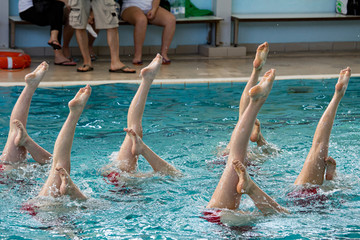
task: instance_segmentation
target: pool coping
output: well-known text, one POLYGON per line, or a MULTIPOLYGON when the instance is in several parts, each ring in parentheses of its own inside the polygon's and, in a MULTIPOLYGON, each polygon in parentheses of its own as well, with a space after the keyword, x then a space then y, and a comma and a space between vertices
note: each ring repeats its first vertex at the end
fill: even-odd
MULTIPOLYGON (((226 83, 247 82, 250 77, 241 77, 237 78, 205 78, 183 79, 156 79, 153 81, 153 85, 182 85, 186 86, 188 84, 199 84, 222 83, 226 83)), ((81 85, 89 84, 92 85, 118 84, 120 83, 125 84, 140 84, 142 80, 102 80, 98 81, 67 81, 45 82, 41 82, 39 87, 61 87, 81 85)), ((314 80, 331 79, 338 78, 338 74, 324 74, 320 75, 292 75, 276 76, 276 80, 314 80)), ((0 87, 25 86, 25 82, 0 82, 0 87)), ((360 74, 352 74, 351 78, 352 77, 360 77, 360 74)))

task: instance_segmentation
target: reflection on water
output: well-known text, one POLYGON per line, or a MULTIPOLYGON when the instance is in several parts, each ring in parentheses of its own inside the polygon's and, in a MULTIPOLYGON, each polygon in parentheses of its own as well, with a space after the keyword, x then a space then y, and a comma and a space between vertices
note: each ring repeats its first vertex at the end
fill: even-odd
MULTIPOLYGON (((266 140, 273 145, 274 152, 268 157, 251 144, 255 160, 249 168, 249 172, 257 184, 291 212, 289 216, 277 215, 264 217, 257 211, 250 197, 243 196, 240 208, 251 213, 245 216, 229 212, 224 215, 224 225, 211 223, 201 218, 204 209, 211 196, 222 173, 227 158, 217 155, 226 146, 238 117, 238 103, 245 84, 225 84, 176 86, 167 88, 155 86, 151 89, 143 118, 144 140, 155 152, 185 173, 182 178, 173 178, 156 175, 145 178, 129 178, 121 187, 108 184, 99 173, 99 169, 109 162, 112 153, 117 151, 125 135, 122 129, 126 126, 127 109, 138 86, 116 84, 93 87, 92 95, 77 126, 72 153, 72 179, 90 199, 84 203, 73 202, 67 199, 61 199, 56 206, 42 211, 34 217, 21 210, 23 203, 35 197, 46 179, 49 167, 29 165, 0 177, 0 238, 30 238, 34 239, 65 238, 113 239, 120 238, 159 239, 168 238, 181 239, 192 238, 216 239, 223 238, 360 238, 360 226, 356 221, 360 216, 359 120, 360 113, 358 102, 360 95, 360 80, 353 77, 346 94, 339 107, 332 132, 329 153, 338 162, 338 178, 332 182, 327 182, 318 189, 323 200, 314 200, 308 204, 300 204, 288 195, 294 190, 293 183, 309 150, 316 125, 332 96, 336 80, 316 81, 280 81, 274 84, 273 90, 258 116, 266 140)), ((74 95, 79 87, 38 89, 32 101, 27 127, 29 135, 47 150, 51 152, 58 133, 68 113, 67 103, 74 95)), ((1 88, 0 113, 0 141, 4 144, 7 138, 9 115, 22 87, 1 88)), ((139 159, 139 171, 148 172, 152 169, 144 159, 139 159)), ((301 199, 303 203, 309 199, 301 199)))

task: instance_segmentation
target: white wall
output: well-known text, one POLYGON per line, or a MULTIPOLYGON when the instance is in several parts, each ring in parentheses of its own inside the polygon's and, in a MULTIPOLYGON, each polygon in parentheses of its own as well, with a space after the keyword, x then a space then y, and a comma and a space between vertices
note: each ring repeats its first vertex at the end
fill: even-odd
MULTIPOLYGON (((311 42, 355 42, 360 41, 360 21, 318 21, 314 22, 276 22, 254 23, 239 23, 239 44, 245 43, 260 43, 266 41, 273 43, 311 42)), ((232 7, 232 13, 298 13, 335 12, 335 6, 336 0, 233 0, 232 7)))

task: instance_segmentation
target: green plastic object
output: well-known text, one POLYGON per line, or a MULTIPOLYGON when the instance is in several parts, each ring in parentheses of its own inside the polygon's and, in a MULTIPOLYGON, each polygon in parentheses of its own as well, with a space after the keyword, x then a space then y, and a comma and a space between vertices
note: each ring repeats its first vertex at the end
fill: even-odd
POLYGON ((190 0, 185 0, 185 17, 200 16, 214 15, 213 11, 205 9, 200 9, 195 6, 190 0))

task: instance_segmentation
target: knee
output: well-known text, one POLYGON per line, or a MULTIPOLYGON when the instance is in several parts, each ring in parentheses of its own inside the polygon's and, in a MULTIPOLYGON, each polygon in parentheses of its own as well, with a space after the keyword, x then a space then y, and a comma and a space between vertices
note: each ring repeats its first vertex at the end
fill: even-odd
POLYGON ((175 28, 176 23, 176 19, 174 15, 173 14, 169 14, 169 16, 168 16, 166 21, 165 26, 167 26, 175 28))
POLYGON ((144 16, 137 18, 135 23, 135 27, 142 28, 142 29, 146 29, 148 24, 148 21, 146 17, 145 18, 145 14, 144 16))

